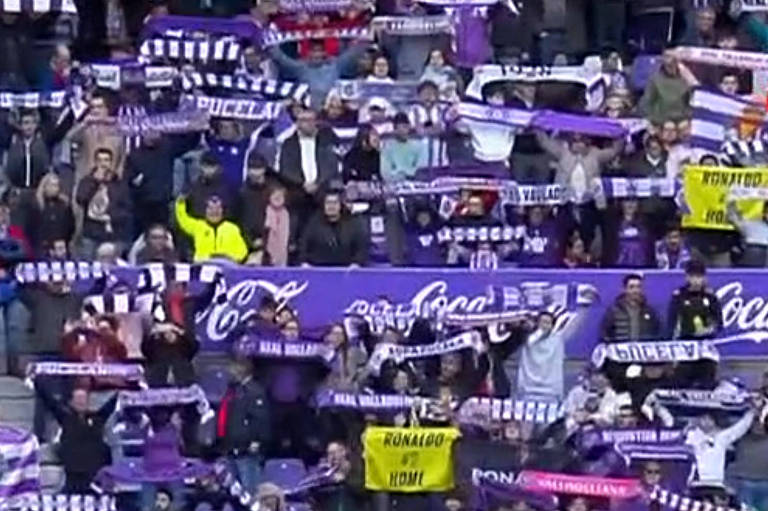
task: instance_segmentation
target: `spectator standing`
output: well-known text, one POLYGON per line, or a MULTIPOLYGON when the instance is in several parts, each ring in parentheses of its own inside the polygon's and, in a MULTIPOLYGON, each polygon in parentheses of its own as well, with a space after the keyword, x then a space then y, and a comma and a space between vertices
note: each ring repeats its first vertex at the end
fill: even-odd
POLYGON ((222 454, 227 457, 230 464, 247 491, 254 492, 260 479, 261 466, 265 452, 269 449, 272 438, 270 405, 264 387, 253 378, 251 363, 247 360, 239 360, 230 365, 231 380, 219 406, 217 417, 217 444, 222 454))
POLYGON ((351 148, 346 154, 343 159, 343 179, 344 183, 351 181, 381 181, 380 164, 380 157, 381 139, 379 134, 370 123, 361 125, 351 148))
POLYGON ((247 243, 252 250, 263 250, 264 223, 270 194, 274 187, 280 185, 277 177, 268 167, 267 162, 259 155, 254 153, 249 156, 247 173, 245 182, 239 191, 236 210, 236 218, 247 243))
POLYGON ((690 252, 684 242, 680 228, 675 222, 667 226, 664 237, 655 243, 655 256, 656 266, 660 269, 684 269, 691 258, 690 252))
POLYGON ((740 500, 744 503, 757 509, 768 509, 768 484, 765 480, 764 474, 768 473, 768 434, 766 434, 765 422, 763 418, 755 416, 748 433, 737 442, 735 447, 736 453, 734 462, 729 464, 726 469, 726 475, 729 482, 735 489, 740 500))
POLYGON ((18 134, 14 136, 6 154, 5 167, 5 176, 13 187, 25 189, 36 189, 43 176, 50 170, 51 158, 50 153, 46 143, 39 131, 40 117, 36 110, 26 110, 19 113, 18 118, 18 134))
POLYGON ((658 124, 670 119, 676 120, 684 118, 687 112, 688 97, 690 90, 689 84, 681 75, 679 62, 673 48, 666 48, 663 53, 661 67, 647 82, 644 93, 638 104, 638 111, 652 122, 658 124))
POLYGON ((48 249, 52 247, 54 241, 63 240, 67 243, 71 240, 75 230, 74 218, 69 199, 62 191, 60 178, 55 173, 48 173, 41 179, 36 191, 31 210, 31 243, 35 254, 46 258, 48 249))
POLYGON ((224 210, 222 202, 217 196, 211 196, 206 206, 205 219, 197 219, 190 216, 187 211, 186 198, 182 197, 177 200, 175 206, 176 221, 182 231, 192 238, 194 245, 194 258, 196 262, 205 261, 215 257, 223 256, 234 262, 242 262, 248 254, 248 248, 242 236, 240 229, 235 223, 224 219, 224 210))
POLYGON ((368 243, 360 226, 357 219, 348 216, 343 209, 340 194, 335 192, 330 192, 325 195, 323 203, 323 210, 315 214, 304 229, 299 242, 299 258, 301 263, 316 266, 333 266, 366 265, 368 258, 368 243))
POLYGON ((393 183, 403 181, 413 177, 417 169, 426 165, 427 159, 425 147, 421 141, 411 138, 411 131, 412 127, 406 114, 398 113, 394 118, 394 138, 385 141, 381 153, 381 175, 384 181, 393 183))
POLYGON ((141 351, 145 358, 147 368, 146 373, 147 382, 154 387, 177 386, 182 387, 192 385, 195 381, 195 373, 192 361, 200 345, 192 335, 188 335, 184 329, 171 322, 156 323, 149 334, 142 340, 141 351))
POLYGON ((643 277, 638 274, 629 274, 623 278, 623 291, 605 313, 601 325, 601 341, 606 342, 632 342, 653 340, 658 339, 661 334, 661 324, 658 313, 654 309, 647 301, 643 287, 643 277))
POLYGON ((764 203, 762 217, 758 220, 745 220, 741 215, 736 207, 735 202, 731 201, 727 205, 727 218, 739 231, 743 239, 745 247, 738 265, 743 267, 764 268, 768 263, 768 203, 764 203))
POLYGON ((122 251, 132 239, 133 227, 133 209, 128 188, 116 173, 114 163, 115 154, 108 147, 95 150, 94 160, 95 164, 89 176, 85 176, 77 186, 76 201, 85 210, 82 222, 82 237, 80 241, 80 251, 82 258, 93 259, 97 245, 107 241, 114 242, 118 247, 118 253, 122 251))

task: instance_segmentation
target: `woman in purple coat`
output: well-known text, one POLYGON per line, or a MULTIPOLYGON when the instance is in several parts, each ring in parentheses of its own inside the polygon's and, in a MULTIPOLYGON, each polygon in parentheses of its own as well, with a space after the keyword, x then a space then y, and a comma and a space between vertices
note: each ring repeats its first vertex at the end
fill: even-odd
POLYGON ((635 199, 625 199, 619 203, 619 215, 614 216, 614 220, 608 231, 606 250, 604 250, 603 259, 606 267, 638 268, 649 267, 651 259, 651 242, 648 231, 639 213, 639 202, 635 199))

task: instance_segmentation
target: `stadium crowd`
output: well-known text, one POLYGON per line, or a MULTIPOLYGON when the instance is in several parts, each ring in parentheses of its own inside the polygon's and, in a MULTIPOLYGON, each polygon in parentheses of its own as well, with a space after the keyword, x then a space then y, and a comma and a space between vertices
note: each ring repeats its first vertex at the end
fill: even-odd
MULTIPOLYGON (((765 268, 768 259, 768 196, 749 179, 768 179, 762 130, 766 120, 763 52, 768 46, 767 8, 758 1, 354 0, 0 0, 0 343, 7 372, 35 383, 35 442, 54 445, 66 477, 59 495, 114 494, 118 511, 267 510, 359 511, 414 510, 555 511, 768 510, 768 371, 758 389, 723 375, 713 341, 724 334, 723 306, 707 281, 708 268, 765 268), (496 317, 332 317, 321 331, 302 324, 302 310, 266 294, 233 330, 225 354, 204 355, 194 321, 215 299, 215 279, 194 293, 188 279, 157 288, 150 308, 113 309, 92 297, 114 297, 120 271, 153 267, 168 272, 185 264, 276 268, 303 267, 441 267, 481 271, 504 269, 623 269, 622 291, 615 298, 580 285, 577 308, 566 318, 544 307, 496 317), (611 301, 601 319, 598 348, 573 383, 567 374, 565 346, 596 301, 611 301), (663 312, 646 299, 644 269, 685 270, 663 312), (16 268, 32 261, 60 271, 69 260, 105 270, 101 278, 22 278, 16 268), (414 469, 398 473, 374 454, 376 427, 395 427, 416 439, 386 431, 381 448, 414 443, 397 463, 414 469), (211 363, 226 370, 215 378, 201 367, 211 363), (125 335, 140 339, 134 350, 126 346, 125 335)), ((40 485, 2 475, 0 463, 0 508, 22 509, 40 485)))

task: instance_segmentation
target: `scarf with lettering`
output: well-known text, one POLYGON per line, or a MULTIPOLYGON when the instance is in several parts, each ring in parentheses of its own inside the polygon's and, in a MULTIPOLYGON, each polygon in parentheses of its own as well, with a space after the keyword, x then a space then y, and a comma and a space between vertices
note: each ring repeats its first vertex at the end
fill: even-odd
POLYGON ((559 507, 557 497, 550 492, 531 491, 518 484, 509 484, 492 480, 486 477, 479 477, 476 482, 473 509, 488 511, 496 510, 500 504, 507 504, 511 501, 523 501, 536 511, 558 511, 559 507))
POLYGON ((763 69, 768 68, 768 55, 758 52, 754 52, 722 49, 718 48, 688 47, 685 46, 676 48, 676 55, 683 61, 706 64, 724 67, 747 69, 763 69))
POLYGON ((493 242, 498 243, 505 242, 509 242, 515 239, 515 228, 508 226, 476 226, 474 227, 445 227, 439 230, 436 234, 440 243, 456 243, 493 242))
POLYGON ((155 388, 136 391, 120 391, 118 395, 117 408, 122 409, 130 407, 142 407, 171 406, 193 404, 197 404, 197 412, 199 413, 201 422, 206 422, 214 417, 213 412, 203 390, 199 385, 195 384, 188 387, 172 388, 155 388))
POLYGON ((377 344, 366 365, 374 374, 378 375, 383 363, 390 360, 400 364, 408 360, 419 359, 451 353, 465 349, 472 349, 479 353, 483 352, 485 348, 483 341, 479 333, 474 331, 469 331, 444 340, 424 345, 401 345, 390 343, 381 343, 377 344))
POLYGON ((61 91, 52 91, 40 92, 36 91, 24 92, 0 92, 0 109, 22 108, 35 109, 44 107, 51 108, 61 108, 65 106, 65 100, 67 95, 67 91, 59 90, 61 91))
POLYGON ((72 362, 38 362, 27 365, 26 375, 27 381, 30 382, 39 375, 78 376, 109 377, 118 377, 133 381, 142 381, 144 378, 144 372, 143 367, 139 364, 90 363, 72 362))
POLYGON ((750 394, 744 391, 738 392, 711 391, 694 389, 654 389, 647 399, 654 398, 659 404, 671 409, 678 410, 682 415, 710 410, 741 414, 750 409, 750 394))
POLYGON ((487 427, 494 423, 514 420, 520 422, 540 424, 550 424, 565 416, 562 407, 557 401, 525 399, 476 397, 471 397, 462 404, 459 410, 458 419, 463 424, 472 424, 487 427))
POLYGON ((705 359, 719 362, 719 353, 716 347, 712 343, 705 341, 655 341, 653 342, 627 342, 621 343, 599 344, 594 348, 591 359, 593 364, 598 367, 602 367, 606 360, 621 363, 632 364, 655 363, 688 362, 705 359))
POLYGON ((586 452, 597 447, 611 447, 615 445, 626 443, 635 443, 654 444, 678 442, 683 442, 684 431, 679 429, 652 429, 648 428, 636 429, 623 429, 609 428, 605 429, 586 430, 579 433, 579 450, 586 452))
POLYGON ((307 40, 332 38, 343 39, 372 39, 373 32, 367 27, 351 27, 347 28, 334 28, 306 29, 291 31, 281 31, 273 29, 265 31, 262 35, 262 46, 267 47, 281 45, 285 43, 307 40))
POLYGON ((384 98, 391 104, 403 104, 412 103, 418 100, 418 82, 395 81, 393 82, 382 82, 362 80, 341 80, 336 83, 334 90, 338 93, 342 100, 351 101, 365 101, 375 98, 384 98))
POLYGON ((642 488, 638 479, 621 479, 574 475, 557 473, 524 470, 518 475, 517 484, 522 488, 533 491, 552 493, 578 495, 593 497, 605 497, 615 499, 628 499, 641 495, 642 488))
POLYGON ((81 67, 81 72, 87 72, 96 86, 113 90, 118 90, 127 85, 139 85, 149 88, 167 88, 173 86, 178 75, 178 69, 173 66, 148 65, 135 61, 107 63, 94 63, 81 67))
POLYGON ((483 101, 483 88, 490 83, 509 81, 516 82, 539 83, 548 82, 575 83, 584 86, 587 110, 592 111, 598 110, 603 104, 605 85, 604 77, 600 66, 541 66, 537 67, 525 66, 484 65, 475 67, 472 80, 468 85, 465 92, 467 96, 479 101, 483 101))
POLYGON ((138 137, 150 132, 165 134, 176 134, 206 131, 210 125, 208 113, 200 111, 176 111, 149 115, 121 116, 117 118, 117 126, 120 132, 131 137, 138 137))
POLYGON ((376 32, 392 36, 417 36, 430 35, 442 33, 453 33, 453 22, 450 16, 442 15, 434 15, 432 16, 376 16, 371 22, 371 28, 376 32))
POLYGON ((308 99, 309 86, 304 83, 259 78, 244 74, 227 74, 205 73, 195 71, 182 73, 181 78, 182 88, 187 91, 197 88, 213 88, 246 93, 254 93, 267 98, 290 98, 303 103, 308 99))
POLYGON ((10 499, 8 501, 0 500, 0 510, 29 511, 116 511, 115 497, 110 495, 84 495, 64 494, 44 495, 32 494, 27 495, 22 498, 10 499))
POLYGON ((412 408, 417 402, 421 398, 413 396, 394 394, 376 394, 341 392, 327 389, 318 392, 315 396, 315 402, 317 407, 322 408, 338 408, 353 409, 363 411, 379 411, 408 410, 412 408))
POLYGON ((206 113, 212 117, 253 121, 270 121, 276 119, 285 107, 281 102, 274 101, 256 100, 241 98, 231 98, 189 94, 181 96, 180 103, 180 110, 189 109, 196 109, 206 113))
POLYGON ((286 13, 311 12, 333 12, 353 7, 355 3, 353 0, 280 0, 278 1, 280 11, 286 13))
POLYGON ((235 342, 234 350, 238 355, 259 358, 268 358, 288 360, 317 360, 327 365, 332 362, 335 356, 335 352, 332 347, 322 342, 312 342, 292 341, 277 339, 265 339, 256 337, 246 336, 235 342))
POLYGON ((7 14, 30 13, 36 14, 61 13, 76 15, 77 11, 75 0, 0 0, 0 13, 7 14))

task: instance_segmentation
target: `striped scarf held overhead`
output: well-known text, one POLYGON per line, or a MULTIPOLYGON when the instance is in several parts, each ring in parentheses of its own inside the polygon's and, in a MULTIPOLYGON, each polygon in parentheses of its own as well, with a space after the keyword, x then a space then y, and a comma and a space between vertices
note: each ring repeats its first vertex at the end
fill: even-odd
POLYGON ((467 424, 488 425, 495 422, 515 421, 539 424, 550 424, 565 416, 562 406, 557 401, 546 401, 506 398, 507 399, 480 397, 472 397, 464 402, 459 409, 459 421, 467 424))
POLYGON ((58 494, 51 495, 30 494, 20 499, 14 501, 6 502, 0 499, 0 511, 112 511, 116 511, 115 497, 110 495, 100 495, 102 496, 88 495, 58 494))
POLYGON ((160 59, 197 63, 222 62, 236 63, 240 60, 242 53, 242 45, 230 37, 212 40, 205 40, 173 38, 156 38, 145 40, 140 47, 140 59, 145 62, 160 59))
POLYGON ((255 93, 268 98, 289 98, 304 103, 308 100, 309 86, 304 83, 283 81, 260 78, 244 74, 227 74, 205 73, 195 71, 182 73, 181 78, 182 88, 187 91, 197 88, 207 87, 247 93, 255 93))
POLYGON ((77 14, 77 8, 74 0, 0 0, 0 13, 6 14, 23 13, 27 13, 42 14, 59 12, 69 14, 77 14))

